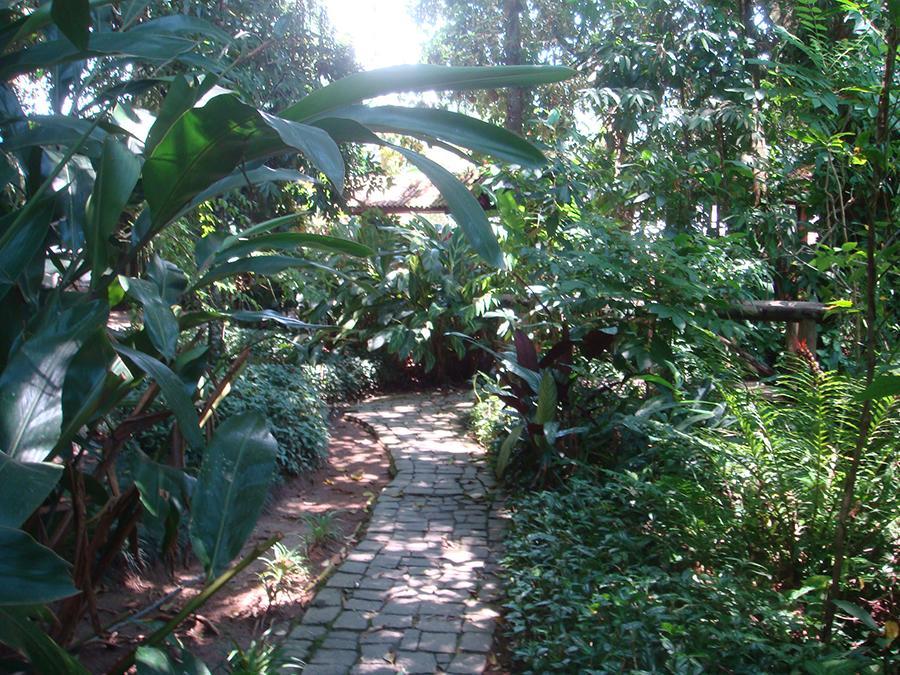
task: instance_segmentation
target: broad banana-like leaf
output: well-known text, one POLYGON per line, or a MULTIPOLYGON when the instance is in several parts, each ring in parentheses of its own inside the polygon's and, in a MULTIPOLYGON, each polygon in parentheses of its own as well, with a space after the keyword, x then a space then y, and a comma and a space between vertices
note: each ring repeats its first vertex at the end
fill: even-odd
POLYGON ((409 135, 440 140, 490 156, 499 160, 528 167, 538 167, 546 164, 546 159, 540 150, 526 140, 503 128, 459 113, 430 108, 412 108, 396 106, 373 107, 358 105, 330 111, 327 116, 354 120, 372 131, 409 135))
POLYGON ((252 531, 263 506, 276 467, 277 443, 269 431, 264 417, 257 413, 244 413, 227 419, 219 426, 204 456, 193 497, 190 534, 194 550, 202 562, 210 578, 219 575, 237 554, 252 531))
POLYGON ((168 302, 161 296, 157 285, 147 280, 132 278, 120 277, 120 283, 127 293, 141 304, 143 308, 143 323, 152 344, 166 359, 170 361, 175 358, 179 333, 178 322, 168 302))
POLYGON ((335 142, 320 129, 278 118, 255 109, 232 95, 221 95, 213 98, 202 107, 185 112, 169 129, 143 165, 144 186, 153 217, 153 231, 161 228, 213 184, 229 175, 243 163, 293 149, 299 151, 341 190, 344 177, 343 159, 335 142))
POLYGON ((140 174, 140 160, 121 143, 109 135, 104 141, 99 168, 93 190, 86 206, 86 222, 85 235, 88 256, 92 265, 92 286, 97 287, 111 257, 111 248, 110 239, 115 231, 122 212, 130 198, 140 174))
POLYGON ((70 362, 81 346, 89 337, 105 327, 108 306, 100 300, 73 306, 57 313, 48 312, 46 319, 33 336, 24 341, 10 358, 0 378, 0 447, 12 457, 27 462, 40 462, 45 460, 56 445, 62 431, 63 413, 63 385, 70 362))
POLYGON ((33 605, 46 603, 76 594, 78 590, 72 585, 68 563, 51 550, 41 545, 25 532, 9 527, 0 527, 0 606, 33 605))
MULTIPOLYGON (((204 91, 203 87, 193 87, 183 75, 177 75, 173 79, 156 119, 149 131, 145 140, 144 149, 145 156, 149 156, 158 143, 180 116, 192 108, 204 91)), ((217 80, 212 76, 208 76, 205 82, 213 83, 217 80)))
POLYGON ((122 345, 115 345, 116 351, 133 362, 141 369, 151 376, 159 386, 162 394, 177 420, 182 434, 191 447, 198 450, 203 448, 204 442, 200 431, 198 415, 192 401, 185 392, 182 382, 174 372, 164 364, 147 354, 126 347, 122 345))
POLYGON ((241 323, 256 323, 268 321, 273 321, 289 328, 309 330, 329 329, 334 327, 329 325, 308 323, 279 313, 268 309, 259 311, 239 311, 230 313, 202 311, 183 313, 179 318, 179 326, 184 330, 198 326, 211 321, 235 321, 241 323))
POLYGON ((322 113, 330 110, 387 94, 401 92, 438 91, 451 91, 530 86, 561 81, 573 77, 576 72, 568 68, 541 66, 451 67, 433 65, 401 65, 353 74, 316 91, 281 112, 280 117, 297 121, 307 121, 322 113))
POLYGON ((89 675, 88 671, 75 659, 48 636, 42 626, 42 622, 30 619, 30 610, 15 608, 0 609, 0 642, 25 655, 30 663, 27 672, 44 674, 61 673, 68 675, 89 675))
POLYGON ((49 463, 28 463, 19 461, 0 451, 0 515, 0 526, 18 528, 41 504, 59 480, 63 470, 62 465, 49 463))
POLYGON ((105 330, 101 330, 87 339, 69 364, 63 388, 63 430, 54 452, 60 452, 75 435, 81 427, 116 405, 127 392, 133 379, 132 374, 113 350, 105 330))
POLYGON ((221 243, 220 248, 229 247, 244 239, 268 232, 279 227, 294 223, 304 215, 303 213, 298 213, 277 217, 257 224, 239 233, 225 237, 221 243))
POLYGON ((53 21, 63 34, 79 49, 87 49, 90 36, 91 12, 88 0, 51 0, 51 16, 53 21))
POLYGON ((263 235, 246 239, 239 239, 234 243, 219 250, 215 257, 215 263, 220 263, 232 258, 244 257, 256 252, 278 250, 287 251, 294 250, 301 247, 322 250, 332 253, 345 254, 357 257, 367 257, 373 255, 374 251, 367 246, 353 241, 331 236, 297 232, 285 232, 263 235))

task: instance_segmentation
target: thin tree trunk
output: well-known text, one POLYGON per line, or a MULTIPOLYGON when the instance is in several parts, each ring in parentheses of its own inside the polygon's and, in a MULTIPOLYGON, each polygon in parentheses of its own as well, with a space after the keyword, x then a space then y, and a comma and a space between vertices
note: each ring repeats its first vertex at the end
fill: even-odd
MULTIPOLYGON (((504 32, 504 41, 505 61, 506 65, 522 65, 523 61, 522 53, 521 14, 523 10, 523 0, 503 0, 504 32)), ((515 87, 507 89, 505 127, 512 132, 521 134, 523 130, 523 123, 526 93, 526 89, 519 87, 515 87)))
MULTIPOLYGON (((855 486, 863 452, 868 444, 872 415, 871 400, 866 400, 863 405, 858 436, 843 483, 842 496, 836 527, 833 547, 834 555, 831 584, 826 599, 821 640, 827 642, 831 639, 836 609, 834 602, 840 595, 843 566, 846 555, 846 543, 849 520, 854 498, 855 486)), ((867 227, 867 241, 866 320, 864 354, 867 386, 873 381, 876 365, 877 278, 876 259, 877 224, 885 195, 883 188, 884 164, 880 162, 874 172, 874 187, 867 227)), ((898 35, 898 29, 891 19, 891 25, 887 33, 887 50, 884 75, 876 123, 876 143, 884 149, 888 141, 890 92, 893 79, 898 35)), ((886 217, 890 219, 891 209, 886 208, 886 217)))

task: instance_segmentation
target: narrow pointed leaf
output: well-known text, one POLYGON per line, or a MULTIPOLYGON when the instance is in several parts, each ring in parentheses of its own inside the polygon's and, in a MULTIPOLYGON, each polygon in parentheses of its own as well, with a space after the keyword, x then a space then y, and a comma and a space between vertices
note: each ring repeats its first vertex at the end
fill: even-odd
POLYGON ((339 151, 333 140, 319 129, 272 117, 244 103, 231 94, 213 97, 205 106, 185 112, 170 128, 144 164, 143 172, 144 186, 153 216, 153 230, 158 229, 191 205, 198 196, 207 192, 210 185, 227 177, 234 177, 233 172, 244 163, 260 159, 282 152, 300 150, 312 164, 321 169, 339 188, 343 180, 343 164, 338 168, 339 151))
POLYGON ((557 386, 554 378, 550 370, 544 370, 540 384, 538 395, 537 411, 535 417, 535 423, 540 424, 545 424, 552 421, 556 415, 557 401, 557 386))
POLYGON ((434 138, 484 154, 499 160, 529 167, 538 167, 546 164, 546 159, 538 148, 522 138, 501 127, 458 113, 433 108, 411 108, 396 106, 371 107, 359 105, 339 109, 329 112, 329 116, 354 120, 374 131, 434 138))
POLYGON ((174 305, 179 304, 182 294, 186 291, 188 284, 187 278, 178 266, 173 263, 163 259, 159 255, 154 255, 147 270, 147 276, 156 286, 161 297, 167 305, 174 305))
POLYGON ((229 246, 220 250, 216 257, 217 263, 236 257, 243 257, 255 252, 276 250, 289 251, 302 247, 316 249, 339 254, 345 254, 358 257, 367 257, 373 255, 374 251, 365 245, 349 240, 330 236, 297 232, 285 232, 263 235, 247 239, 241 239, 229 246))
POLYGON ((495 466, 495 474, 498 478, 502 478, 509 464, 512 452, 519 440, 524 429, 524 425, 519 425, 512 429, 507 437, 503 442, 498 453, 495 466))
POLYGON ((39 673, 64 673, 68 675, 90 675, 88 671, 74 658, 49 637, 41 623, 30 618, 34 612, 29 608, 10 608, 0 609, 0 642, 24 654, 30 663, 30 672, 39 673))
POLYGON ((264 417, 257 413, 245 413, 228 418, 218 428, 204 456, 193 498, 190 534, 195 552, 203 563, 209 577, 217 576, 239 552, 253 529, 264 504, 275 469, 277 444, 269 431, 264 417))
POLYGON ((254 273, 266 276, 276 274, 287 269, 304 267, 318 269, 340 276, 344 276, 336 270, 325 265, 304 259, 289 256, 271 255, 264 255, 229 261, 213 267, 194 285, 193 290, 201 288, 215 281, 239 274, 248 273, 254 273))
POLYGON ((152 377, 159 386, 163 396, 178 421, 180 429, 185 439, 191 447, 198 450, 203 448, 204 442, 200 429, 198 416, 190 397, 185 393, 183 384, 178 376, 168 367, 156 359, 148 355, 121 345, 115 345, 116 351, 133 362, 141 369, 152 377))
POLYGON ((504 269, 505 265, 500 248, 483 208, 465 186, 451 173, 435 162, 418 153, 403 147, 392 144, 388 145, 404 156, 421 171, 437 188, 446 201, 451 214, 456 222, 462 229, 470 245, 486 262, 500 269, 504 269))
POLYGON ((530 86, 560 81, 571 78, 576 73, 570 68, 537 66, 459 67, 451 67, 432 65, 401 65, 353 74, 318 90, 281 112, 279 116, 288 119, 304 121, 337 107, 348 105, 387 94, 399 92, 438 91, 452 91, 520 86, 530 86))

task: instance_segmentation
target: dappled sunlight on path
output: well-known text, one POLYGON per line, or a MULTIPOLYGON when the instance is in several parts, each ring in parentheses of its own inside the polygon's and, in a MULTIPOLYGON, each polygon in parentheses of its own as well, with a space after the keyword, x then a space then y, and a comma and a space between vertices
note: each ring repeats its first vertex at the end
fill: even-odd
POLYGON ((494 555, 502 535, 503 520, 498 516, 493 479, 484 459, 484 450, 464 437, 464 416, 471 404, 459 394, 426 393, 375 398, 360 405, 350 414, 373 429, 392 455, 397 475, 379 497, 364 538, 323 587, 285 643, 287 653, 308 663, 303 672, 309 675, 360 673, 481 673, 485 668, 498 613, 492 603, 497 598, 494 555))

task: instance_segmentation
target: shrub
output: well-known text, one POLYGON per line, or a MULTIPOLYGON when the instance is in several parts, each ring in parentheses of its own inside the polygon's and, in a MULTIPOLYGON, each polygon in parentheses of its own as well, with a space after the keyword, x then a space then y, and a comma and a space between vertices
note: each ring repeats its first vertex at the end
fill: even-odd
POLYGON ((225 417, 246 411, 253 410, 264 413, 268 420, 270 429, 279 446, 278 463, 284 473, 295 474, 314 468, 325 458, 328 441, 328 429, 325 409, 316 387, 307 380, 300 368, 286 364, 268 364, 250 363, 236 381, 232 392, 223 400, 218 409, 220 414, 225 417))
POLYGON ((786 596, 768 588, 765 571, 751 563, 724 559, 703 565, 692 545, 681 543, 693 519, 698 533, 716 541, 716 521, 700 521, 681 504, 686 498, 675 488, 654 483, 636 474, 614 474, 604 486, 581 478, 573 480, 564 492, 540 491, 518 499, 505 557, 508 625, 514 657, 522 663, 524 672, 747 672, 787 672, 801 663, 822 655, 823 646, 792 639, 811 628, 801 612, 794 612, 786 596))
POLYGON ((301 369, 305 377, 314 384, 323 399, 329 403, 334 403, 358 400, 373 392, 378 388, 380 377, 379 364, 372 360, 354 356, 336 355, 321 363, 301 365, 301 369))

